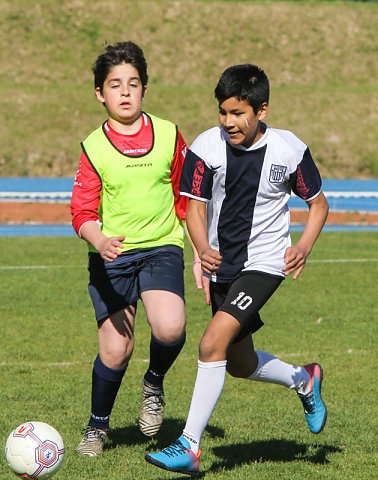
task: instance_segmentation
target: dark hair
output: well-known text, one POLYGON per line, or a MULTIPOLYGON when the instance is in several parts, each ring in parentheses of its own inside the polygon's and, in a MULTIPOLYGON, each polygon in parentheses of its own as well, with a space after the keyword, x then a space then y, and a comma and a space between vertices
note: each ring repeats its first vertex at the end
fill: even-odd
POLYGON ((130 64, 137 70, 143 87, 146 87, 148 81, 147 66, 143 51, 138 45, 130 41, 119 42, 113 46, 108 44, 105 48, 106 53, 100 54, 92 66, 92 70, 94 74, 94 82, 95 88, 99 87, 102 93, 103 86, 106 78, 112 68, 123 63, 130 64))
POLYGON ((249 64, 243 64, 241 65, 235 65, 228 68, 223 72, 214 91, 216 99, 221 103, 230 98, 235 97, 239 100, 246 100, 253 108, 256 115, 264 102, 269 103, 269 81, 267 76, 264 71, 255 65, 249 64))

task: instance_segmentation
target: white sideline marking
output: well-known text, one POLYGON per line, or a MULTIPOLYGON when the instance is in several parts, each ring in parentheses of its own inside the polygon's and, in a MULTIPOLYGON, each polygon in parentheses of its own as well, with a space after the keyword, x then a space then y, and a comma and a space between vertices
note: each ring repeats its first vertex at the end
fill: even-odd
POLYGON ((42 362, 9 362, 0 362, 0 367, 12 366, 29 367, 33 368, 38 367, 42 365, 46 365, 48 367, 54 367, 54 366, 58 367, 69 366, 83 365, 86 363, 82 362, 46 362, 48 363, 42 362))
POLYGON ((356 263, 373 262, 377 262, 378 260, 377 258, 374 258, 370 259, 323 259, 315 260, 317 259, 312 260, 308 260, 308 263, 356 263))
MULTIPOLYGON (((84 365, 91 367, 93 366, 93 361, 92 363, 88 362, 75 361, 71 362, 0 362, 0 367, 23 367, 38 368, 42 366, 53 367, 70 367, 84 365)), ((135 358, 132 363, 139 362, 145 363, 150 361, 149 359, 135 358)))
MULTIPOLYGON (((0 266, 0 270, 22 270, 45 269, 52 269, 77 268, 86 269, 87 265, 36 265, 34 266, 0 266)), ((373 258, 369 259, 315 259, 313 260, 309 259, 306 263, 357 263, 378 262, 378 258, 373 258)), ((192 266, 192 262, 185 262, 186 267, 192 266)))
POLYGON ((39 269, 68 268, 78 268, 85 269, 87 265, 37 265, 33 266, 0 266, 0 270, 22 270, 35 269, 39 269))
MULTIPOLYGON (((312 259, 307 260, 307 263, 355 263, 374 262, 378 262, 378 258, 374 258, 370 259, 316 259, 312 260, 312 259)), ((190 262, 185 262, 185 266, 187 267, 192 265, 192 263, 190 262)))

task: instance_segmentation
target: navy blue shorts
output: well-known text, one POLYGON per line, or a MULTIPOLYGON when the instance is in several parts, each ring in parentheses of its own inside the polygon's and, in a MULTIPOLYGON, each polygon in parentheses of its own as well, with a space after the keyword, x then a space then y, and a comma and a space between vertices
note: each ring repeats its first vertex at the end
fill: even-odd
POLYGON ((230 283, 222 283, 210 282, 210 293, 212 305, 213 315, 219 310, 230 314, 241 324, 241 331, 234 341, 234 343, 240 340, 250 333, 253 333, 263 326, 263 322, 260 317, 259 311, 278 287, 284 278, 284 277, 274 275, 258 271, 245 271, 238 274, 230 283))
POLYGON ((90 253, 88 267, 90 278, 88 289, 94 308, 96 318, 98 322, 131 305, 136 306, 142 292, 149 290, 163 290, 172 292, 178 295, 184 300, 184 267, 183 250, 179 247, 171 245, 168 246, 136 250, 119 255, 113 262, 103 260, 99 253, 90 253))

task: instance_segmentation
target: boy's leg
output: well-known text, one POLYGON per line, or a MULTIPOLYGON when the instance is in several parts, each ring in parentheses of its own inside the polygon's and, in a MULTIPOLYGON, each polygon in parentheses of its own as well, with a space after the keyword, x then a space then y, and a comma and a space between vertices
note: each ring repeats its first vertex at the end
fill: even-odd
POLYGON ((96 456, 102 453, 104 443, 109 426, 110 415, 129 360, 132 354, 134 342, 133 335, 134 325, 135 307, 131 306, 110 316, 99 324, 98 334, 99 338, 99 354, 95 360, 92 375, 91 415, 84 437, 77 450, 80 454, 88 456, 96 456))
MULTIPOLYGON (((268 353, 254 350, 251 335, 245 336, 247 332, 254 332, 263 324, 259 315, 259 311, 282 282, 282 278, 261 272, 250 271, 236 277, 229 287, 225 300, 219 308, 233 315, 241 324, 242 332, 236 339, 234 344, 230 346, 227 356, 228 364, 227 368, 230 374, 237 377, 248 378, 253 380, 279 384, 297 391, 305 408, 305 414, 310 430, 314 433, 319 433, 324 427, 327 416, 327 412, 320 394, 322 379, 321 366, 313 364, 302 367, 288 364, 268 353)), ((213 287, 215 293, 218 287, 213 287)))
POLYGON ((194 452, 198 453, 201 438, 212 413, 222 392, 224 383, 227 362, 226 357, 228 348, 233 339, 240 332, 240 324, 236 319, 227 313, 218 311, 209 324, 201 340, 199 351, 198 371, 190 409, 184 431, 183 436, 187 438, 191 445, 194 452))
POLYGON ((278 384, 294 390, 297 392, 304 406, 305 414, 310 430, 314 433, 320 433, 324 428, 327 417, 327 411, 321 397, 322 369, 318 364, 312 364, 304 366, 295 366, 284 362, 269 353, 254 350, 252 336, 248 336, 239 342, 230 346, 227 356, 228 363, 227 370, 232 376, 252 380, 278 384))
POLYGON ((138 270, 138 283, 140 295, 143 302, 147 318, 151 328, 150 355, 150 361, 148 369, 143 378, 143 387, 142 404, 139 419, 139 425, 141 430, 145 435, 152 436, 156 434, 164 419, 163 379, 179 354, 185 342, 185 326, 186 322, 184 298, 184 281, 183 274, 184 268, 183 249, 173 246, 155 248, 146 255, 138 270))
POLYGON ((185 342, 185 329, 186 321, 184 300, 178 295, 169 291, 159 290, 150 290, 142 293, 141 297, 146 311, 147 319, 151 328, 150 355, 150 364, 145 376, 146 381, 154 386, 162 388, 164 376, 174 362, 181 350, 185 342))
POLYGON ((252 336, 249 335, 240 341, 230 346, 227 355, 228 365, 227 369, 228 373, 235 377, 244 378, 257 381, 279 384, 291 389, 304 391, 310 380, 310 376, 305 368, 291 365, 282 361, 268 353, 254 350, 252 336))
POLYGON ((201 340, 200 347, 200 357, 198 363, 198 371, 187 421, 182 436, 171 446, 159 453, 146 455, 146 460, 162 468, 183 473, 193 473, 198 471, 200 452, 199 448, 202 435, 220 396, 223 389, 226 369, 226 354, 228 346, 240 331, 240 323, 230 315, 224 312, 217 312, 209 324, 201 340))
POLYGON ((185 308, 183 299, 178 295, 169 291, 159 290, 149 290, 142 293, 141 297, 146 311, 147 319, 151 327, 150 356, 150 363, 143 379, 143 396, 141 410, 139 417, 139 425, 142 432, 149 437, 156 434, 162 424, 164 417, 163 381, 166 374, 176 359, 185 344, 185 308))

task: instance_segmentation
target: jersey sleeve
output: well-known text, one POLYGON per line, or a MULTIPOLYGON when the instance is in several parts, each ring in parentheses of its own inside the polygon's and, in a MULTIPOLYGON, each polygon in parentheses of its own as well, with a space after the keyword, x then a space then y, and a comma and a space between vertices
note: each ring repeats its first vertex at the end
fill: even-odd
POLYGON ((322 184, 320 175, 318 169, 315 164, 308 148, 304 152, 302 159, 295 170, 290 176, 289 180, 290 186, 293 192, 305 201, 309 201, 318 196, 321 190, 321 186, 322 184))
POLYGON ((205 164, 204 160, 190 149, 186 155, 180 184, 180 189, 181 195, 207 202, 211 199, 212 195, 213 175, 213 171, 205 164))
POLYGON ((101 199, 101 192, 102 186, 100 178, 89 161, 85 153, 82 152, 79 163, 79 167, 76 173, 70 206, 73 227, 76 233, 80 236, 80 230, 84 223, 91 222, 96 222, 100 224, 101 220, 98 212, 101 199))
POLYGON ((186 220, 186 214, 188 206, 188 198, 180 195, 180 190, 179 186, 185 157, 187 150, 187 146, 179 130, 177 134, 176 148, 171 168, 171 179, 175 202, 175 208, 177 216, 182 220, 186 220))

